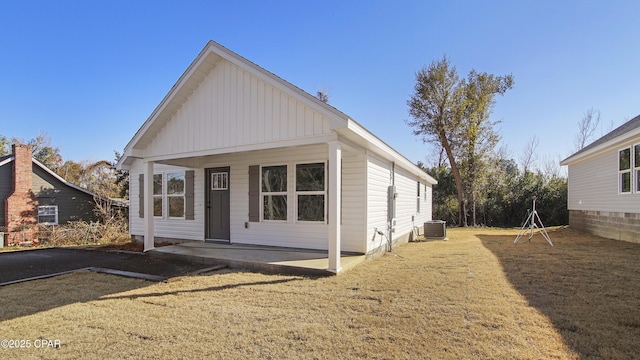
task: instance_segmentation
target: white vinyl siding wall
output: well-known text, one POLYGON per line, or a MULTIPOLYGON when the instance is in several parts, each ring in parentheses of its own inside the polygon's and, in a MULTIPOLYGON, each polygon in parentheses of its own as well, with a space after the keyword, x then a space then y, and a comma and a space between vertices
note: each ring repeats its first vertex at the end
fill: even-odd
MULTIPOLYGON (((230 192, 230 235, 232 243, 239 243, 300 248, 328 249, 328 225, 323 223, 316 224, 307 222, 301 223, 296 222, 295 195, 295 163, 326 162, 328 155, 328 146, 323 144, 309 146, 258 151, 208 157, 195 170, 194 186, 195 190, 195 220, 154 219, 155 236, 160 237, 193 240, 204 240, 205 219, 204 198, 204 174, 206 168, 230 166, 229 182, 230 192), (248 219, 248 200, 249 178, 248 173, 250 165, 288 165, 288 220, 284 222, 251 222, 248 229, 244 227, 248 219)), ((144 219, 138 217, 138 201, 132 201, 130 212, 131 235, 144 235, 144 219)), ((341 251, 364 252, 362 236, 343 236, 341 243, 341 251)), ((130 184, 130 199, 138 199, 137 182, 130 184)), ((143 168, 139 163, 131 171, 131 179, 136 178, 143 168)), ((168 166, 155 164, 155 172, 163 170, 168 166)), ((346 176, 347 183, 352 183, 354 174, 346 176)), ((358 225, 347 224, 346 229, 356 229, 358 225)), ((167 167, 172 170, 177 167, 167 167)), ((353 230, 349 234, 356 234, 353 230)))
MULTIPOLYGON (((154 221, 155 233, 155 237, 161 237, 182 239, 189 240, 204 240, 204 235, 203 231, 204 227, 204 172, 196 169, 194 176, 194 220, 186 220, 183 218, 163 218, 155 217, 154 221)), ((129 205, 130 229, 131 235, 138 235, 142 236, 144 233, 144 219, 139 217, 139 203, 138 199, 139 191, 139 185, 137 180, 135 181, 130 181, 129 194, 131 200, 129 205)), ((157 164, 154 167, 154 173, 175 172, 190 170, 188 168, 157 164)), ((132 166, 130 172, 130 179, 138 179, 139 174, 143 171, 143 163, 137 160, 132 166)), ((163 197, 163 209, 167 210, 166 197, 163 197)))
POLYGON ((569 166, 568 171, 569 180, 568 197, 568 209, 573 210, 582 210, 640 213, 640 193, 619 194, 619 188, 618 151, 625 147, 632 147, 639 139, 633 141, 618 145, 592 157, 569 166))
MULTIPOLYGON (((425 181, 421 181, 421 199, 424 199, 424 190, 428 201, 421 200, 420 213, 417 213, 416 200, 418 178, 396 165, 394 174, 397 197, 396 204, 395 231, 392 236, 394 240, 404 237, 412 231, 414 226, 422 227, 424 222, 432 219, 432 187, 428 185, 425 191, 424 187, 425 181)), ((375 235, 375 241, 371 241, 374 237, 375 228, 387 234, 387 189, 392 183, 392 163, 370 153, 367 162, 367 199, 368 203, 367 210, 367 250, 372 251, 379 247, 381 243, 380 235, 375 235)))
MULTIPOLYGON (((398 196, 396 200, 396 231, 393 239, 401 237, 412 231, 415 225, 421 228, 426 220, 431 220, 431 204, 425 204, 421 198, 420 214, 416 212, 417 208, 416 198, 417 192, 417 179, 415 175, 411 175, 403 169, 396 166, 395 183, 398 196)), ((423 194, 424 188, 421 188, 421 197, 423 194)), ((427 191, 431 192, 429 187, 427 191)))
POLYGON ((369 153, 367 160, 367 227, 366 231, 367 247, 368 252, 377 248, 387 240, 381 240, 381 235, 375 234, 375 228, 387 235, 387 189, 391 182, 391 164, 369 153))
POLYGON ((366 243, 366 211, 367 207, 366 198, 366 157, 362 154, 356 154, 347 150, 343 150, 342 155, 342 196, 341 203, 342 207, 341 215, 342 219, 341 232, 341 242, 343 248, 348 248, 352 251, 363 253, 367 252, 366 243))
POLYGON ((264 144, 279 141, 304 138, 331 134, 329 119, 250 73, 227 61, 223 61, 216 65, 174 114, 144 153, 158 156, 236 147, 245 145, 264 144))

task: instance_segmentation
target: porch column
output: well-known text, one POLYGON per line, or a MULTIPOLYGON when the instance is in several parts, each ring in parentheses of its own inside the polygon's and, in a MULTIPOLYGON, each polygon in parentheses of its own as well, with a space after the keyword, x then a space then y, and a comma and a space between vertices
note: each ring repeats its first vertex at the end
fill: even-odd
POLYGON ((154 206, 153 187, 154 183, 153 179, 154 169, 154 162, 150 161, 146 161, 144 169, 144 251, 154 250, 154 206))
POLYGON ((337 141, 328 142, 328 197, 327 201, 328 205, 328 222, 329 226, 328 245, 328 249, 329 271, 337 273, 341 270, 340 260, 341 238, 341 170, 341 144, 337 141))

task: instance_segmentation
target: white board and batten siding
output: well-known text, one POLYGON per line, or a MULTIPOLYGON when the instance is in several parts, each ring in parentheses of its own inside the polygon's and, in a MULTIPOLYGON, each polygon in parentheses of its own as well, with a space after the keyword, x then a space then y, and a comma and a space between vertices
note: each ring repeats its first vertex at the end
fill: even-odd
POLYGON ((638 138, 635 141, 615 146, 606 151, 574 164, 568 167, 569 184, 568 193, 568 210, 599 211, 640 213, 640 193, 619 194, 618 150, 638 144, 638 138))
MULTIPOLYGON (((205 231, 205 169, 230 166, 230 235, 232 243, 315 249, 328 249, 328 225, 324 223, 300 223, 296 221, 295 196, 295 165, 302 163, 327 162, 328 147, 326 144, 255 151, 207 157, 195 171, 194 183, 195 193, 194 220, 163 219, 155 218, 154 223, 156 237, 204 241, 205 231), (248 220, 249 206, 248 202, 249 182, 249 168, 253 165, 288 165, 288 221, 272 221, 250 222, 248 228, 244 227, 248 220)), ((342 202, 345 213, 343 217, 341 251, 365 252, 361 234, 357 234, 359 228, 364 229, 364 220, 358 220, 356 215, 361 214, 362 205, 354 205, 353 202, 361 202, 361 197, 346 196, 342 202)), ((130 212, 131 235, 144 235, 144 219, 138 216, 138 203, 132 200, 130 212)), ((357 168, 349 168, 343 178, 347 190, 351 190, 356 194, 359 186, 362 190, 363 184, 358 178, 364 178, 363 173, 358 174, 357 168)), ((130 197, 137 200, 138 190, 136 184, 132 182, 130 186, 130 197)), ((131 171, 131 178, 135 179, 143 168, 137 163, 131 171)), ((155 165, 155 172, 180 169, 164 165, 155 165)), ((358 161, 358 156, 353 156, 347 151, 345 155, 346 161, 358 161)), ((364 164, 360 167, 364 172, 364 164)))
POLYGON ((145 153, 160 156, 185 154, 213 149, 220 149, 272 143, 288 140, 327 135, 331 134, 329 119, 297 100, 256 76, 228 61, 221 61, 209 73, 158 133, 155 139, 149 145, 145 153))

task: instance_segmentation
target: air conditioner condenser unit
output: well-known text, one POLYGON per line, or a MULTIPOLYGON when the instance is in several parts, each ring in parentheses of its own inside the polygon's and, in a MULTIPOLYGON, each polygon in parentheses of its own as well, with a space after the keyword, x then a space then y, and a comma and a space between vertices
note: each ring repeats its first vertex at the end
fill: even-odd
POLYGON ((447 240, 446 233, 446 222, 441 220, 431 220, 433 221, 428 221, 424 223, 424 236, 426 239, 437 240, 447 240))

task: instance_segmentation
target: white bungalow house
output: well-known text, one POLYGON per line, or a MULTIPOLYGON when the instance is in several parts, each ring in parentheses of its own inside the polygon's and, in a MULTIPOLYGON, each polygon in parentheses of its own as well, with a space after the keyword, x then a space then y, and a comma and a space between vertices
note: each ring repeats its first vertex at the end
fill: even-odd
POLYGON ((570 226, 590 232, 603 237, 640 243, 640 116, 637 116, 562 161, 561 165, 568 165, 568 207, 570 214, 570 226))
POLYGON ((329 271, 340 272, 340 252, 372 254, 386 243, 381 233, 397 242, 405 241, 432 216, 432 187, 437 181, 345 114, 215 42, 210 41, 204 48, 129 142, 117 166, 130 171, 130 231, 133 238, 144 239, 145 250, 154 249, 154 241, 170 239, 201 241, 221 241, 230 243, 327 250, 329 258, 329 271))

